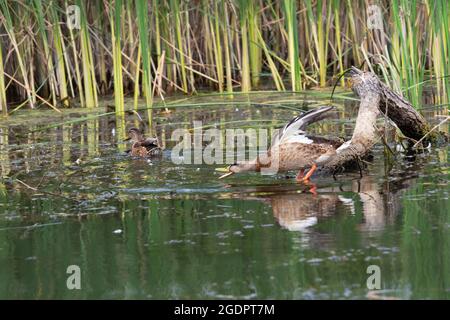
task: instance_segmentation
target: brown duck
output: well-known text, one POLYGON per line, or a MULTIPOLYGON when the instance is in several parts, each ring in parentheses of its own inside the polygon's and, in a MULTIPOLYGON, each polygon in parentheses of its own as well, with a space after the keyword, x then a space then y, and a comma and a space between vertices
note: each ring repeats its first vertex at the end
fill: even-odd
POLYGON ((275 172, 280 172, 294 170, 299 170, 295 180, 300 181, 307 182, 316 169, 327 162, 336 154, 336 150, 343 144, 342 140, 334 138, 334 139, 310 135, 304 131, 306 126, 327 117, 325 113, 334 108, 331 106, 325 106, 302 114, 294 118, 272 137, 271 148, 264 154, 259 156, 254 160, 233 164, 228 169, 229 172, 218 178, 221 179, 236 173, 251 171, 275 170, 275 172), (309 171, 304 175, 304 170, 309 168, 309 171))
POLYGON ((146 138, 140 130, 136 128, 130 128, 128 131, 128 137, 125 141, 132 141, 132 146, 129 152, 131 156, 142 157, 146 157, 158 154, 162 151, 161 150, 157 138, 146 138))

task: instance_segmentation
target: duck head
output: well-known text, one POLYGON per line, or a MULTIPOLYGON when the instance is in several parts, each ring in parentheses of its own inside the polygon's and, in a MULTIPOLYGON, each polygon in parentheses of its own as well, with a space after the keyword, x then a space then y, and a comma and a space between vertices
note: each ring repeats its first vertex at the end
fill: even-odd
POLYGON ((131 140, 133 142, 138 142, 142 140, 143 140, 143 135, 141 131, 139 129, 135 128, 130 128, 128 131, 128 138, 124 140, 127 141, 131 140))
POLYGON ((250 162, 245 162, 237 163, 233 164, 228 167, 228 172, 219 177, 219 179, 222 179, 232 175, 236 173, 251 171, 257 171, 257 166, 255 161, 248 161, 250 162))

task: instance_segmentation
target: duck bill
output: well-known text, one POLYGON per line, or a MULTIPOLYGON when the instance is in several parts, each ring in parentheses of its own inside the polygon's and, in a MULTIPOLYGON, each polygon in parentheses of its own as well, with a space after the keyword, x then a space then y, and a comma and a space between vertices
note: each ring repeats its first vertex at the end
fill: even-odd
POLYGON ((218 179, 222 179, 232 175, 235 173, 233 172, 230 171, 230 172, 224 174, 219 177, 218 179))

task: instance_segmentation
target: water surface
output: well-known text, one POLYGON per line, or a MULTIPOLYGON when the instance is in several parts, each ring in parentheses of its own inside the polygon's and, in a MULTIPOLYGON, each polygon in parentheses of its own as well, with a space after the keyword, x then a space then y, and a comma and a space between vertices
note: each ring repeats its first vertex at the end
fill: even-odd
MULTIPOLYGON (((171 132, 178 128, 191 128, 194 119, 221 129, 258 127, 273 128, 295 116, 298 111, 321 103, 314 93, 309 95, 253 95, 232 99, 216 97, 185 100, 198 106, 161 109, 154 113, 158 133, 166 148, 161 158, 150 160, 130 159, 124 152, 126 146, 122 141, 123 130, 117 124, 136 125, 137 117, 131 114, 122 122, 109 115, 96 118, 91 115, 105 112, 104 106, 91 113, 78 109, 66 110, 61 116, 49 111, 23 112, 0 124, 0 161, 2 177, 0 187, 0 299, 94 298, 98 299, 211 299, 218 298, 267 299, 289 299, 450 298, 450 224, 448 147, 443 146, 415 155, 397 153, 389 158, 382 144, 373 150, 374 159, 363 173, 353 172, 334 177, 314 177, 318 195, 311 194, 308 187, 295 182, 293 173, 271 177, 250 173, 218 181, 217 165, 178 165, 171 162, 170 151, 176 142, 170 140, 171 132), (378 265, 381 271, 381 291, 371 292, 366 286, 369 265, 378 265), (67 290, 68 265, 78 265, 81 270, 81 290, 67 290), (86 121, 68 122, 85 116, 86 121)), ((350 137, 358 101, 339 100, 339 113, 332 119, 310 129, 316 133, 350 137)), ((435 124, 446 111, 429 107, 424 113, 435 124)))

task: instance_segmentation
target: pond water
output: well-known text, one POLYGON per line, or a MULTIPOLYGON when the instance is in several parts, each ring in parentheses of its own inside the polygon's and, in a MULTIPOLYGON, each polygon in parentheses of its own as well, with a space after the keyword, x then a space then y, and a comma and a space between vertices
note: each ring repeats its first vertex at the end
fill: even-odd
MULTIPOLYGON (((105 112, 105 107, 94 110, 69 109, 58 115, 51 111, 23 111, 0 123, 0 161, 2 178, 0 184, 0 299, 63 299, 91 298, 100 299, 211 299, 220 298, 267 299, 303 299, 450 298, 450 220, 448 146, 442 146, 417 155, 398 154, 390 158, 382 144, 373 150, 374 158, 362 176, 357 171, 331 177, 323 176, 312 177, 318 194, 309 193, 309 187, 296 183, 291 173, 271 177, 250 173, 219 180, 217 168, 225 165, 176 165, 171 159, 171 150, 177 142, 169 140, 174 129, 191 128, 194 119, 219 128, 273 128, 291 119, 298 111, 321 103, 320 95, 313 92, 309 94, 263 94, 225 98, 217 96, 190 98, 154 112, 156 130, 165 147, 162 157, 149 161, 129 158, 125 153, 126 144, 122 142, 124 123, 127 128, 136 124, 137 118, 133 113, 120 120, 111 115, 93 116, 105 112), (81 272, 81 290, 69 290, 66 285, 69 265, 78 265, 81 272), (372 265, 380 267, 381 290, 369 290, 367 268, 372 265)), ((359 102, 340 96, 338 112, 333 118, 311 127, 313 132, 350 138, 359 102)), ((425 107, 425 114, 436 124, 446 108, 425 107)))

